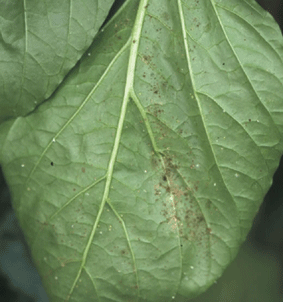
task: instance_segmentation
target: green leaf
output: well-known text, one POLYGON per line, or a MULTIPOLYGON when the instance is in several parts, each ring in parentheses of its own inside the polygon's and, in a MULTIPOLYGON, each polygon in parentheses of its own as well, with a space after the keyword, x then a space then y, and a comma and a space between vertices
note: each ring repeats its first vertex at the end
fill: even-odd
POLYGON ((46 1, 28 0, 0 1, 0 83, 0 121, 13 117, 25 115, 30 112, 39 104, 49 97, 67 73, 75 64, 92 42, 100 27, 104 21, 114 0, 60 1, 50 0, 46 1))
POLYGON ((270 185, 282 151, 282 99, 283 91, 282 36, 273 19, 252 1, 219 1, 163 0, 128 0, 96 39, 80 62, 48 102, 44 103, 28 117, 17 118, 3 137, 2 164, 12 195, 15 209, 51 301, 136 301, 143 302, 186 301, 206 290, 222 273, 235 257, 241 244, 244 240, 262 200, 270 185))

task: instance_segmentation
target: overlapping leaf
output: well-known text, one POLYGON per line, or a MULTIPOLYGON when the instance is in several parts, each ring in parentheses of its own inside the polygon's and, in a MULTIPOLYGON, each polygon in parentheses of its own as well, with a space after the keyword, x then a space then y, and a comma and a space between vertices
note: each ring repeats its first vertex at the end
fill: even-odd
POLYGON ((142 302, 185 301, 202 292, 216 280, 235 256, 251 225, 254 216, 270 184, 282 150, 282 101, 283 89, 282 38, 272 18, 251 1, 219 1, 163 0, 161 6, 158 0, 133 0, 126 2, 119 12, 96 39, 82 60, 49 102, 39 107, 37 111, 28 117, 15 120, 6 136, 2 152, 2 162, 13 196, 15 208, 51 301, 137 301, 142 302))
POLYGON ((44 1, 28 0, 18 1, 0 1, 0 101, 0 122, 11 117, 23 116, 30 112, 39 104, 51 95, 66 74, 75 64, 92 42, 94 37, 103 23, 114 0, 55 1, 51 0, 44 1))

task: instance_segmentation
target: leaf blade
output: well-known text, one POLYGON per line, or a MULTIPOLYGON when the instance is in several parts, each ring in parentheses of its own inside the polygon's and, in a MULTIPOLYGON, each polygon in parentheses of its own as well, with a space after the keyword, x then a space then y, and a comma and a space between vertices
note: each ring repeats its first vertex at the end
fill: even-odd
POLYGON ((61 82, 67 73, 76 63, 91 43, 107 15, 114 1, 110 0, 104 1, 93 0, 89 1, 64 1, 59 3, 52 0, 45 2, 30 1, 25 0, 21 4, 16 1, 2 2, 0 9, 1 13, 1 21, 0 25, 1 35, 0 43, 1 63, 1 76, 2 82, 0 90, 0 121, 19 116, 24 116, 49 97, 61 82))
MULTIPOLYGON (((160 7, 159 2, 128 1, 95 42, 96 55, 86 56, 59 90, 51 103, 42 105, 34 115, 18 120, 14 131, 10 132, 3 148, 5 172, 14 195, 14 204, 18 211, 21 224, 26 230, 34 256, 53 301, 88 299, 95 296, 98 301, 169 301, 174 298, 182 302, 200 293, 213 283, 235 256, 268 187, 282 151, 282 145, 279 101, 272 103, 273 109, 264 110, 244 73, 250 61, 242 56, 243 65, 235 59, 236 46, 229 50, 229 41, 225 38, 220 48, 219 43, 230 24, 215 23, 219 34, 211 35, 208 18, 219 18, 214 1, 202 2, 196 9, 190 1, 167 2, 168 6, 160 7), (215 79, 225 83, 224 87, 215 85, 215 79), (194 18, 201 20, 203 28, 199 30, 200 25, 194 18), (40 231, 34 230, 36 224, 41 225, 40 231), (135 37, 135 24, 139 28, 135 37), (205 37, 203 27, 208 29, 205 37), (204 47, 210 44, 216 48, 204 47), (260 116, 260 124, 255 120, 260 116)), ((282 65, 278 65, 278 82, 282 65)), ((260 88, 256 86, 255 91, 260 95, 260 88)), ((229 10, 236 2, 230 2, 229 10)), ((268 56, 274 58, 273 50, 268 56)))

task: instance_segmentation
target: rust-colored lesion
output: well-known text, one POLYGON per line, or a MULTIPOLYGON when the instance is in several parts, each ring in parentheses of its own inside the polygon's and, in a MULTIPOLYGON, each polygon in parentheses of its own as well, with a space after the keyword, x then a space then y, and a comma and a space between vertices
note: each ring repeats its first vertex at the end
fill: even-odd
POLYGON ((175 155, 168 151, 161 155, 152 155, 157 158, 152 162, 158 163, 153 168, 158 170, 160 175, 158 182, 154 184, 154 193, 156 197, 156 202, 161 202, 162 208, 161 213, 165 218, 164 223, 167 223, 173 232, 178 232, 181 240, 197 242, 202 242, 207 236, 211 234, 211 231, 208 227, 207 222, 196 197, 196 193, 198 189, 198 182, 191 182, 189 187, 188 182, 185 182, 180 172, 180 166, 175 155))
POLYGON ((149 65, 150 64, 152 60, 152 56, 148 55, 142 55, 141 60, 147 65, 149 65))
POLYGON ((161 206, 160 214, 164 217, 163 223, 168 224, 169 228, 179 237, 181 242, 189 241, 195 244, 203 246, 209 244, 208 236, 212 235, 203 210, 208 210, 205 206, 202 208, 200 200, 198 200, 199 190, 199 181, 193 177, 198 166, 194 164, 195 159, 194 155, 189 146, 186 147, 185 142, 181 140, 180 134, 184 133, 182 129, 178 129, 178 133, 166 125, 166 121, 163 121, 167 107, 156 103, 147 107, 148 121, 151 123, 152 131, 157 148, 161 152, 152 152, 151 157, 152 168, 158 176, 154 181, 154 185, 155 202, 161 206), (183 155, 176 151, 176 149, 183 150, 183 155), (180 143, 180 149, 176 144, 180 143))

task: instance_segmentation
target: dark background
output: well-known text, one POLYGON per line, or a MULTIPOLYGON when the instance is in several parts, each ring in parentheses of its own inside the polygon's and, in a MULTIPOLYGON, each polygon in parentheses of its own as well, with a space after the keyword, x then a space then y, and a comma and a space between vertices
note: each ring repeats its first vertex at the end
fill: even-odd
MULTIPOLYGON (((283 159, 274 177, 274 182, 266 196, 247 239, 234 263, 226 270, 224 274, 208 291, 192 301, 197 302, 283 302, 283 201, 283 159)), ((9 192, 0 169, 0 301, 7 302, 49 302, 33 264, 22 233, 15 218, 11 205, 9 192)), ((258 0, 258 3, 271 13, 283 30, 283 0, 258 0)))

